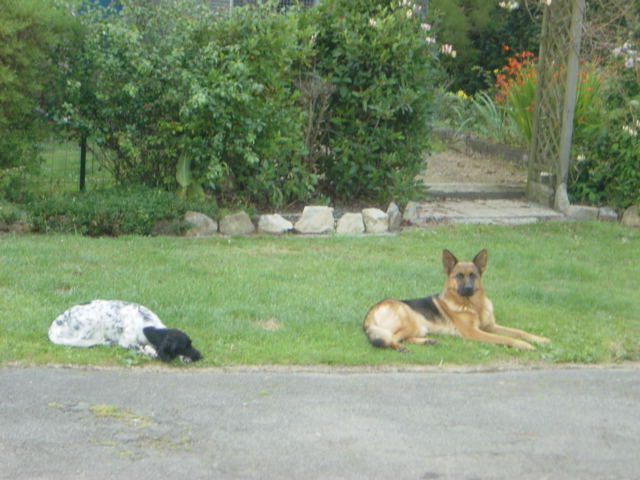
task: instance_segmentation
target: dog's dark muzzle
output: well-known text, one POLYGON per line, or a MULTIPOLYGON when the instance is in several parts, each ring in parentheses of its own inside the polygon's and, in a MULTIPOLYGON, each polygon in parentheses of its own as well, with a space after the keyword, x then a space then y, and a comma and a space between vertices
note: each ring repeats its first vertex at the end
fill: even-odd
POLYGON ((202 359, 203 357, 201 353, 197 350, 192 347, 182 356, 187 358, 192 362, 194 362, 202 359))
POLYGON ((462 285, 458 287, 458 294, 461 296, 465 297, 469 297, 473 295, 474 293, 474 286, 472 282, 467 282, 462 285))

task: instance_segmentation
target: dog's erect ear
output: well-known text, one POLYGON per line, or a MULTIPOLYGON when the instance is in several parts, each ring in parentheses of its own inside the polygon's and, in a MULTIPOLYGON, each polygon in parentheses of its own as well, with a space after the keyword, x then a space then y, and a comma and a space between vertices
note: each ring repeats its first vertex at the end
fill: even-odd
POLYGON ((488 259, 488 251, 485 249, 483 249, 474 257, 473 262, 476 266, 480 272, 482 274, 486 268, 488 259))
POLYGON ((443 263, 445 274, 449 275, 458 262, 457 258, 448 250, 444 248, 442 256, 443 263))

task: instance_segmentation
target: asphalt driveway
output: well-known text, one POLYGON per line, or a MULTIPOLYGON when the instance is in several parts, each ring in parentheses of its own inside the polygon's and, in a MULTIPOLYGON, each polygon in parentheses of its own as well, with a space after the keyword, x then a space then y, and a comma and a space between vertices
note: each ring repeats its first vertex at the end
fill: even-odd
POLYGON ((165 478, 222 479, 640 479, 640 369, 633 365, 614 368, 590 368, 456 373, 425 370, 399 373, 323 369, 311 371, 230 371, 183 368, 156 369, 0 368, 0 479, 161 479, 165 478))

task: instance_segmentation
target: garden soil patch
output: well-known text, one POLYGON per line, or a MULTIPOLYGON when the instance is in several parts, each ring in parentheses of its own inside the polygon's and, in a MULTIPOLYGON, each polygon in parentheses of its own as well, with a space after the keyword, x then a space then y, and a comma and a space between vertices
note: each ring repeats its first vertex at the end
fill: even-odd
POLYGON ((419 176, 428 185, 438 183, 464 183, 509 184, 522 184, 526 183, 527 172, 513 163, 503 159, 476 155, 470 156, 451 150, 441 152, 435 152, 425 160, 426 168, 419 176))

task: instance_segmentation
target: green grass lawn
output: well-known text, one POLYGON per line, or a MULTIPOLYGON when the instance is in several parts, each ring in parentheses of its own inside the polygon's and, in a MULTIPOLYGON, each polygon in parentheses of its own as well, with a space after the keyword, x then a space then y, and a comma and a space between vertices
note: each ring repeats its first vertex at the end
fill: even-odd
POLYGON ((0 236, 0 296, 4 310, 0 320, 0 363, 122 365, 148 363, 146 358, 117 347, 72 348, 49 344, 46 331, 54 318, 69 306, 97 298, 136 301, 154 310, 167 325, 187 331, 206 358, 192 367, 273 364, 296 365, 323 364, 334 365, 485 364, 500 362, 520 363, 609 362, 640 359, 640 304, 639 285, 640 232, 612 224, 588 223, 550 223, 515 227, 491 226, 443 226, 391 236, 329 237, 316 238, 299 236, 189 239, 170 237, 85 238, 78 236, 0 236), (440 337, 438 346, 410 345, 411 353, 406 355, 369 346, 360 326, 368 307, 383 297, 411 298, 439 292, 444 282, 441 261, 442 248, 450 249, 462 260, 468 260, 485 246, 489 251, 489 266, 483 281, 499 322, 551 338, 553 343, 530 353, 451 337, 440 337))

